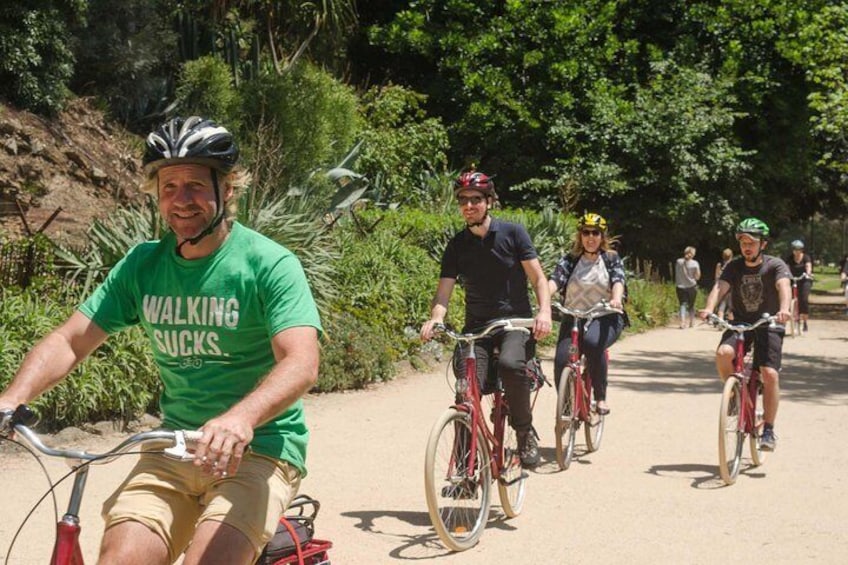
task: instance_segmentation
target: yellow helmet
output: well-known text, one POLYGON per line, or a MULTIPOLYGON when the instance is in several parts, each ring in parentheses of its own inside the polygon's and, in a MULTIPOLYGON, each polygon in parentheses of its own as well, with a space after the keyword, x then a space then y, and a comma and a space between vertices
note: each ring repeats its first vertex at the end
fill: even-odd
POLYGON ((607 228, 607 222, 603 217, 595 213, 586 213, 578 220, 578 228, 581 229, 585 227, 595 227, 599 229, 603 232, 606 232, 607 228))

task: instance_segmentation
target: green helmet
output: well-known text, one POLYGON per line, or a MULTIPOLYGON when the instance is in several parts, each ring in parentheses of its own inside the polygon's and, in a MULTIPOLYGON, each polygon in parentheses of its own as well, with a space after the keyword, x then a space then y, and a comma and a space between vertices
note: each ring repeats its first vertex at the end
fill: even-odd
POLYGON ((741 235, 746 234, 756 239, 760 239, 768 237, 770 231, 768 226, 762 221, 754 217, 750 217, 743 220, 739 223, 736 229, 736 234, 737 240, 741 235))

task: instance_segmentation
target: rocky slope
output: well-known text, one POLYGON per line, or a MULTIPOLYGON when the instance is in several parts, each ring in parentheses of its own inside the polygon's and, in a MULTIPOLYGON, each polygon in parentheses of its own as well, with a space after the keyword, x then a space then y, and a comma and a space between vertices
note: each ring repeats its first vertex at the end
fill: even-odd
POLYGON ((0 101, 0 237, 17 237, 26 233, 27 225, 32 232, 39 230, 58 209, 58 214, 43 231, 55 240, 76 245, 82 244, 87 229, 95 218, 104 218, 120 204, 139 198, 141 140, 110 123, 89 99, 76 99, 60 115, 49 119, 16 109, 0 101))

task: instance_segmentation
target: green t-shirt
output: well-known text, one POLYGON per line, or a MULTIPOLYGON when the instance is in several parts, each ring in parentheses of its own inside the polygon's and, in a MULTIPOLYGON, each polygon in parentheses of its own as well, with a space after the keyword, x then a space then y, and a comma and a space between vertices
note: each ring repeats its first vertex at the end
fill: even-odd
MULTIPOLYGON (((175 235, 169 233, 160 241, 146 242, 135 247, 113 268, 104 282, 78 309, 109 334, 140 323, 150 341, 164 386, 160 402, 164 426, 171 429, 196 429, 212 418, 226 411, 253 390, 276 363, 269 338, 283 330, 298 326, 311 326, 321 331, 319 315, 301 265, 295 255, 275 242, 235 222, 223 245, 208 257, 187 260, 177 256, 175 235)), ((257 429, 251 447, 258 453, 288 461, 305 473, 305 460, 308 437, 302 403, 299 399, 281 415, 257 429)))

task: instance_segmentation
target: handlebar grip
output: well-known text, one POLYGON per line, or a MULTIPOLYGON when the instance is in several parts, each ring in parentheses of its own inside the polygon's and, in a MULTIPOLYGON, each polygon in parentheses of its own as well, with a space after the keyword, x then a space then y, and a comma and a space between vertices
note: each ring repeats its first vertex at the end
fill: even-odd
POLYGON ((185 439, 189 442, 197 443, 203 436, 203 432, 199 430, 185 430, 184 433, 185 439))

